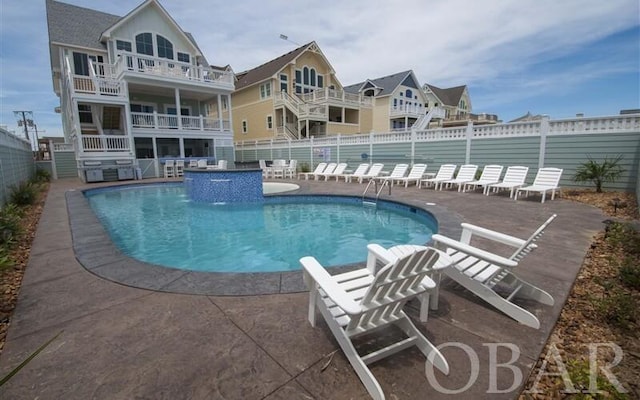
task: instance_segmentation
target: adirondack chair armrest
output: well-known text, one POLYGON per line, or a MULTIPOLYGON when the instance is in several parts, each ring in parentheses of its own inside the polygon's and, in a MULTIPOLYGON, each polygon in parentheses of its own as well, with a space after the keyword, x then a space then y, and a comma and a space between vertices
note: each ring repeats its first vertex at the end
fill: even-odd
POLYGON ((369 244, 367 247, 368 251, 367 262, 367 267, 372 274, 375 274, 378 261, 382 262, 382 264, 387 264, 395 261, 398 258, 388 250, 378 244, 369 244))
POLYGON ((305 281, 312 291, 313 289, 312 285, 317 284, 326 294, 332 301, 348 314, 356 314, 362 311, 360 305, 351 299, 347 293, 341 288, 335 280, 319 262, 314 257, 308 256, 300 259, 305 275, 305 281))
POLYGON ((461 237, 461 241, 466 243, 470 240, 472 235, 474 235, 488 239, 511 246, 517 248, 521 247, 526 241, 522 239, 509 235, 467 223, 462 223, 463 232, 461 237))
POLYGON ((456 250, 498 266, 506 268, 513 268, 517 266, 517 262, 495 254, 449 238, 438 234, 432 235, 432 240, 437 243, 456 250))

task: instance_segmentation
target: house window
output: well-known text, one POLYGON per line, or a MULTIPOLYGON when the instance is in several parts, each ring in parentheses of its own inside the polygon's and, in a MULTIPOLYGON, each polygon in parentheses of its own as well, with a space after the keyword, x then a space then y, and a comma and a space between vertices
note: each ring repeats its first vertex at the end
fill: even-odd
POLYGON ((89 75, 88 58, 86 54, 82 53, 78 53, 74 52, 73 54, 74 66, 74 71, 76 75, 82 75, 87 76, 89 75))
POLYGON ((261 85, 260 86, 260 98, 263 99, 267 98, 271 96, 271 84, 272 83, 268 82, 261 85))
POLYGON ((140 104, 136 104, 132 103, 131 105, 130 103, 130 110, 131 112, 152 113, 154 112, 154 106, 150 105, 140 104))
POLYGON ((413 96, 412 91, 409 89, 407 89, 405 95, 405 97, 410 98, 414 97, 413 96))
POLYGON ((318 74, 314 68, 310 68, 305 66, 302 70, 296 70, 295 89, 296 93, 309 93, 314 91, 315 89, 323 87, 323 76, 318 74))
POLYGON ((288 75, 284 74, 280 74, 280 91, 285 92, 289 91, 288 90, 288 75))
POLYGON ((91 124, 93 123, 92 116, 91 106, 87 105, 79 104, 78 107, 79 119, 80 123, 84 123, 91 124))
POLYGON ((129 52, 133 51, 132 50, 132 46, 131 42, 128 41, 116 40, 116 46, 117 50, 121 50, 129 52))
POLYGON ((323 86, 323 75, 319 75, 318 73, 317 78, 317 84, 318 88, 322 88, 323 86))
POLYGON ((186 53, 178 52, 177 53, 177 60, 181 62, 190 63, 190 55, 186 53))
POLYGON ((163 58, 174 59, 173 50, 173 46, 171 42, 167 39, 162 36, 157 35, 157 43, 158 57, 163 58))
POLYGON ((247 120, 246 122, 246 120, 242 120, 242 133, 245 134, 248 132, 247 120))
POLYGON ((136 52, 139 54, 143 54, 153 56, 153 48, 152 33, 141 33, 136 36, 136 52))
POLYGON ((268 115, 266 118, 266 123, 268 131, 273 129, 273 119, 271 115, 268 115))
POLYGON ((303 70, 303 84, 305 85, 309 85, 309 69, 308 67, 304 67, 303 70))

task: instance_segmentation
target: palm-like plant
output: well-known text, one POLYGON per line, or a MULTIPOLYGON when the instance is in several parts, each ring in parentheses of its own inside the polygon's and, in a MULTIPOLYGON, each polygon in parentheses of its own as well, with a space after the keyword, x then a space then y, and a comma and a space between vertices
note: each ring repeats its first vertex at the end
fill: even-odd
POLYGON ((619 164, 623 157, 620 155, 612 159, 606 158, 600 163, 588 156, 588 161, 582 164, 577 168, 573 179, 577 182, 593 182, 596 187, 596 192, 601 193, 603 183, 608 182, 614 182, 624 173, 624 169, 619 164))

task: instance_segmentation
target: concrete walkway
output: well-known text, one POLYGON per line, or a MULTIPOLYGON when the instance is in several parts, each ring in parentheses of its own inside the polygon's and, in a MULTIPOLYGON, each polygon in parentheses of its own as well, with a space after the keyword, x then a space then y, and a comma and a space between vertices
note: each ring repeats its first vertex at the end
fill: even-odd
MULTIPOLYGON (((1 399, 365 399, 369 396, 340 350, 331 355, 338 347, 323 321, 316 330, 306 322, 307 296, 305 292, 248 296, 224 296, 177 294, 127 286, 93 274, 75 259, 65 192, 91 187, 74 180, 61 180, 53 183, 40 221, 16 309, 0 361, 0 377, 7 373, 44 342, 63 330, 62 335, 0 390, 1 399)), ((516 202, 503 195, 487 197, 477 193, 438 192, 412 187, 394 188, 391 198, 414 204, 436 203, 431 206, 437 216, 447 215, 447 230, 462 220, 525 238, 554 212, 559 216, 538 243, 541 247, 520 263, 517 274, 549 291, 557 301, 553 307, 530 304, 543 325, 539 331, 521 325, 488 306, 450 281, 443 281, 438 312, 431 312, 428 324, 417 324, 435 345, 458 341, 475 351, 481 366, 474 380, 469 355, 452 345, 442 349, 453 371, 447 376, 436 373, 437 382, 429 382, 425 376, 425 360, 419 351, 411 349, 371 365, 388 399, 515 399, 525 381, 514 381, 514 372, 505 366, 496 370, 498 392, 490 393, 489 344, 511 343, 521 351, 514 364, 526 379, 553 327, 578 272, 593 235, 602 228, 603 214, 596 208, 561 200, 540 203, 537 197, 516 202)), ((361 195, 364 185, 328 182, 294 181, 302 186, 298 193, 329 193, 361 195)), ((512 353, 504 345, 497 350, 498 363, 511 361, 512 353)), ((407 312, 417 320, 417 305, 410 304, 407 312)), ((384 334, 396 336, 395 330, 384 334)))

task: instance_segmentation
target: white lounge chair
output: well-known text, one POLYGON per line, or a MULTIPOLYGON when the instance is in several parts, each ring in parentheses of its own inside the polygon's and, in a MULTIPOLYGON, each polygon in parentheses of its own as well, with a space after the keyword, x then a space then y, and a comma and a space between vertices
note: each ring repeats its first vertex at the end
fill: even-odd
POLYGON ((325 169, 328 163, 322 162, 318 164, 313 172, 302 172, 298 174, 298 179, 299 179, 304 176, 305 180, 308 180, 310 176, 314 176, 314 174, 318 174, 323 172, 325 169))
POLYGON ((164 176, 165 178, 169 178, 176 177, 175 162, 175 160, 165 160, 164 167, 164 176))
POLYGON ((207 160, 205 159, 199 159, 197 162, 197 167, 200 168, 207 168, 207 160))
POLYGON ((545 203, 546 192, 551 191, 551 201, 555 198, 556 191, 560 189, 559 184, 560 179, 563 172, 563 169, 547 167, 545 168, 540 168, 536 176, 532 185, 518 188, 515 194, 515 200, 517 200, 519 192, 525 192, 525 196, 529 196, 529 192, 539 192, 542 196, 541 203, 545 203))
POLYGON ((314 180, 318 180, 326 175, 328 175, 333 174, 333 173, 336 168, 338 164, 336 163, 329 163, 322 172, 313 174, 314 180))
POLYGON ((188 167, 191 168, 197 168, 197 160, 193 159, 190 159, 189 162, 188 167))
POLYGON ((440 166, 440 167, 435 177, 427 179, 423 179, 419 181, 418 187, 421 188, 423 183, 426 185, 434 184, 434 189, 438 191, 438 186, 443 182, 453 179, 453 176, 457 167, 456 165, 452 164, 444 164, 440 166))
POLYGON ((361 163, 353 173, 349 174, 343 174, 339 176, 335 176, 337 181, 341 177, 345 178, 345 182, 351 182, 352 177, 353 178, 360 179, 360 177, 364 176, 369 169, 370 165, 371 164, 365 163, 361 163))
POLYGON ((371 396, 375 399, 385 399, 384 393, 367 365, 415 345, 433 365, 445 374, 449 373, 448 363, 438 350, 415 326, 402 309, 408 300, 420 295, 425 291, 422 282, 432 271, 433 266, 437 263, 441 253, 433 248, 426 248, 419 251, 411 253, 388 264, 374 274, 366 268, 333 276, 313 257, 305 257, 300 260, 304 270, 304 280, 310 291, 309 300, 308 318, 311 325, 316 327, 316 310, 320 311, 335 338, 357 374, 371 396), (355 337, 372 332, 388 325, 395 325, 409 337, 365 355, 359 354, 352 341, 355 337))
POLYGON ((510 198, 513 198, 515 190, 522 186, 525 182, 528 171, 529 168, 524 166, 512 166, 508 167, 502 182, 488 185, 485 190, 485 194, 488 195, 490 191, 495 192, 494 193, 503 189, 507 189, 510 190, 510 198))
POLYGON ((416 186, 418 185, 421 179, 422 179, 427 168, 427 164, 414 164, 409 173, 406 177, 394 178, 394 182, 399 184, 404 183, 406 189, 410 183, 415 182, 416 186))
POLYGON ((392 186, 395 179, 403 178, 406 174, 409 167, 408 164, 401 163, 403 164, 396 164, 391 172, 388 176, 381 176, 373 178, 383 182, 385 181, 389 182, 392 186))
POLYGON ((336 177, 342 175, 346 169, 348 165, 347 163, 338 163, 332 171, 327 172, 328 169, 329 171, 329 167, 321 174, 318 175, 318 179, 322 177, 323 177, 325 181, 329 180, 329 178, 336 177))
POLYGON ((465 223, 461 224, 463 231, 459 242, 436 233, 432 238, 438 247, 444 246, 448 255, 455 261, 454 267, 442 270, 444 274, 518 322, 536 329, 540 327, 539 319, 530 312, 512 302, 513 298, 520 297, 535 300, 543 304, 554 305, 554 299, 549 293, 517 277, 512 271, 519 261, 537 247, 534 242, 539 238, 550 223, 556 218, 555 213, 533 233, 528 239, 524 240, 508 235, 465 223), (473 235, 489 239, 518 249, 508 258, 471 246, 470 243, 473 235))
POLYGON ((175 175, 176 177, 180 177, 184 176, 184 173, 185 161, 181 159, 182 160, 175 160, 175 175))
POLYGON ((381 172, 384 167, 384 164, 380 163, 376 163, 371 166, 371 167, 365 174, 359 177, 358 182, 363 184, 364 180, 370 180, 375 178, 379 176, 381 172))
POLYGON ((442 190, 443 184, 446 186, 452 185, 453 186, 457 186, 459 193, 462 189, 463 185, 474 180, 478 167, 478 165, 466 164, 461 166, 456 177, 452 179, 440 182, 440 190, 442 190))
POLYGON ((478 180, 474 180, 466 183, 463 187, 463 192, 466 192, 468 188, 474 189, 479 186, 483 188, 483 193, 486 193, 489 185, 495 184, 500 182, 500 178, 504 167, 500 165, 487 165, 483 168, 481 176, 478 180))

